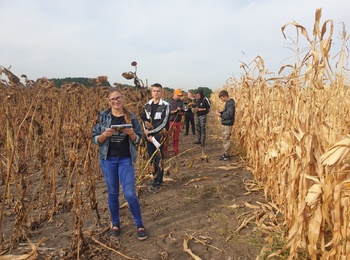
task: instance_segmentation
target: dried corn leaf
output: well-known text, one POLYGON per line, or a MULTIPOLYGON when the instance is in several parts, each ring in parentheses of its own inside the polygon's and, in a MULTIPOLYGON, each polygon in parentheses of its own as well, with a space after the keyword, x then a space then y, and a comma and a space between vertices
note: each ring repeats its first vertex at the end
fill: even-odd
POLYGON ((293 22, 289 22, 291 23, 288 23, 281 27, 283 28, 281 28, 283 35, 285 39, 286 37, 284 33, 284 28, 285 30, 286 26, 290 25, 294 25, 297 29, 300 29, 302 33, 306 38, 309 42, 310 40, 308 34, 305 28, 305 27, 302 26, 297 23, 293 22))
POLYGON ((26 254, 22 255, 6 255, 0 256, 0 260, 24 260, 24 259, 28 260, 32 260, 37 259, 37 256, 36 256, 29 254, 26 254))
POLYGON ((175 180, 173 179, 168 177, 164 177, 163 180, 163 182, 175 182, 175 180))
POLYGON ((345 179, 342 183, 342 187, 346 189, 350 190, 350 181, 348 178, 346 181, 345 179))
POLYGON ((189 239, 192 239, 201 244, 205 246, 208 246, 213 248, 221 252, 222 252, 222 250, 218 248, 207 243, 206 242, 206 241, 210 241, 213 239, 211 238, 206 236, 200 235, 198 236, 202 239, 199 239, 191 235, 187 235, 189 239))
POLYGON ((269 205, 264 203, 262 203, 258 201, 257 200, 257 204, 261 205, 261 208, 265 211, 269 211, 267 210, 272 211, 273 208, 269 205))
POLYGON ((272 148, 273 149, 271 149, 267 151, 267 155, 266 155, 268 159, 274 158, 278 157, 278 152, 277 150, 272 148))
POLYGON ((184 240, 183 245, 183 251, 191 255, 192 258, 196 260, 202 260, 201 258, 194 254, 188 246, 188 241, 191 239, 188 237, 187 236, 184 240))
POLYGON ((296 146, 295 149, 297 155, 299 159, 302 159, 302 150, 300 146, 296 146))
POLYGON ((244 205, 245 207, 253 209, 260 209, 260 206, 253 205, 247 202, 245 202, 244 205))
POLYGON ((0 255, 0 260, 32 260, 37 259, 37 253, 38 247, 47 239, 44 237, 39 241, 37 245, 34 245, 27 237, 27 239, 32 250, 29 254, 17 255, 0 255))
POLYGON ((235 209, 244 207, 245 206, 241 205, 234 204, 227 207, 230 208, 235 209))
MULTIPOLYGON (((168 172, 172 166, 173 165, 169 165, 165 167, 164 168, 164 172, 168 172)), ((153 167, 150 168, 153 170, 153 167)))
POLYGON ((192 168, 194 161, 195 160, 191 160, 188 166, 188 168, 192 168))
POLYGON ((129 257, 126 255, 111 247, 110 247, 97 239, 97 235, 100 235, 108 229, 107 227, 107 229, 100 233, 95 235, 96 236, 92 236, 92 240, 103 247, 123 257, 123 259, 126 259, 131 260, 136 258, 129 257))
POLYGON ((241 224, 236 230, 236 232, 239 232, 249 224, 252 220, 256 218, 256 216, 254 215, 250 217, 245 219, 244 220, 241 224))
POLYGON ((301 141, 304 136, 304 132, 300 129, 294 129, 292 132, 299 142, 301 141))
POLYGON ((235 166, 220 166, 217 168, 229 171, 230 170, 237 169, 237 167, 235 166))
POLYGON ((200 158, 202 160, 207 160, 205 161, 209 162, 209 155, 204 153, 204 151, 202 148, 202 152, 200 158))
POLYGON ((177 163, 176 163, 174 167, 173 171, 175 174, 179 172, 179 167, 177 163))
POLYGON ((185 185, 186 186, 191 183, 194 182, 202 180, 211 180, 212 178, 207 176, 203 176, 205 177, 194 178, 187 182, 185 185))
POLYGON ((311 189, 309 189, 306 197, 305 200, 308 206, 309 206, 313 209, 319 200, 322 193, 322 185, 320 184, 314 184, 314 185, 309 188, 311 189))
POLYGON ((321 228, 322 216, 321 207, 319 204, 318 206, 314 212, 309 222, 308 233, 308 241, 309 239, 308 249, 310 256, 311 259, 317 259, 317 244, 319 237, 321 228))
POLYGON ((314 176, 308 175, 306 173, 305 178, 308 179, 312 180, 316 183, 321 184, 323 183, 318 179, 319 178, 314 176))
POLYGON ((332 166, 340 162, 349 154, 350 148, 350 135, 348 135, 342 139, 334 144, 328 151, 321 156, 320 161, 322 165, 332 166))

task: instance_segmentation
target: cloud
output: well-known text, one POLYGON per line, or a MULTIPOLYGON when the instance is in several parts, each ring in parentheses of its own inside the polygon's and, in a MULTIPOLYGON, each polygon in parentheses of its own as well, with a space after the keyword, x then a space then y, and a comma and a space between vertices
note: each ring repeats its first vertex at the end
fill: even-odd
MULTIPOLYGON (((49 77, 96 77, 100 75, 108 75, 110 82, 131 83, 121 76, 122 72, 133 69, 129 64, 135 59, 138 63, 138 76, 150 83, 159 82, 166 86, 174 88, 179 86, 188 89, 204 86, 214 89, 222 87, 229 77, 238 76, 243 72, 239 67, 241 61, 248 63, 258 55, 262 57, 271 71, 277 72, 286 60, 292 63, 294 54, 289 48, 290 39, 295 39, 296 33, 293 27, 285 29, 289 38, 284 39, 281 32, 281 27, 288 22, 295 21, 307 27, 308 31, 312 33, 315 12, 317 7, 323 9, 322 21, 333 19, 335 23, 335 34, 341 30, 341 22, 347 22, 350 3, 340 0, 329 1, 309 0, 283 1, 261 0, 257 1, 207 0, 174 0, 164 1, 148 0, 113 1, 72 0, 50 1, 39 0, 27 1, 14 0, 0 2, 0 23, 5 26, 0 27, 0 65, 7 67, 12 64, 12 71, 18 75, 24 74, 33 79, 44 76, 49 77)), ((334 47, 340 47, 336 38, 334 47)))

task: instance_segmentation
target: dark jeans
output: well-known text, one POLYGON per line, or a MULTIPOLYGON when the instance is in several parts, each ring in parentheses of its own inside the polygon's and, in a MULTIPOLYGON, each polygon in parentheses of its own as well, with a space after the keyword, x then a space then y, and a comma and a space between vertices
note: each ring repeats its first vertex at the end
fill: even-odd
POLYGON ((153 157, 152 158, 151 162, 154 166, 154 170, 152 174, 154 178, 154 182, 158 184, 161 184, 163 181, 164 168, 163 167, 163 150, 164 146, 162 144, 160 147, 159 151, 155 152, 157 150, 153 143, 147 141, 147 149, 149 158, 153 157))
POLYGON ((142 226, 142 221, 140 205, 136 192, 135 181, 135 176, 134 167, 132 163, 131 157, 118 157, 108 156, 106 160, 101 159, 100 164, 104 177, 107 189, 108 195, 108 203, 111 215, 113 225, 117 225, 120 224, 119 211, 119 184, 120 182, 126 201, 128 202, 129 208, 134 220, 136 226, 142 226))
POLYGON ((192 133, 195 134, 195 128, 194 113, 190 112, 192 113, 186 113, 185 116, 185 126, 186 132, 184 133, 188 134, 189 132, 189 127, 191 123, 191 125, 192 133))

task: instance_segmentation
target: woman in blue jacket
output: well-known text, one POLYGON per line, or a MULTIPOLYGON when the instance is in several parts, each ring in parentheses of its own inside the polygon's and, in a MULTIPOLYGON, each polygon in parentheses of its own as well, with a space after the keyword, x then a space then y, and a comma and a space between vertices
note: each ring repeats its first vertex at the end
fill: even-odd
POLYGON ((118 237, 120 233, 119 202, 119 186, 120 184, 137 228, 137 235, 140 240, 147 239, 147 234, 143 224, 141 213, 140 204, 136 193, 134 163, 136 162, 137 152, 136 145, 141 141, 142 131, 139 122, 133 113, 129 112, 123 104, 123 97, 120 91, 114 89, 109 95, 108 99, 110 108, 100 112, 99 118, 99 122, 94 126, 92 134, 92 142, 99 146, 99 154, 100 164, 106 184, 108 195, 108 203, 111 215, 112 225, 110 232, 110 237, 118 237), (112 125, 123 125, 129 123, 128 127, 111 128, 112 125))

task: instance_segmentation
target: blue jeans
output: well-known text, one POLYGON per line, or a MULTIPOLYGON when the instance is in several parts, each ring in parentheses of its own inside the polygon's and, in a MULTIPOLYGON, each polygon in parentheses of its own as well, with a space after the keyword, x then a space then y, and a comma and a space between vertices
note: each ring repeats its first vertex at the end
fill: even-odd
POLYGON ((106 160, 101 159, 100 164, 104 177, 107 189, 108 195, 108 203, 111 215, 113 225, 120 225, 119 206, 119 183, 120 183, 126 200, 129 206, 130 211, 137 227, 143 225, 142 220, 140 204, 138 198, 136 194, 136 190, 135 185, 136 185, 134 167, 132 163, 131 157, 116 157, 108 156, 106 160))

